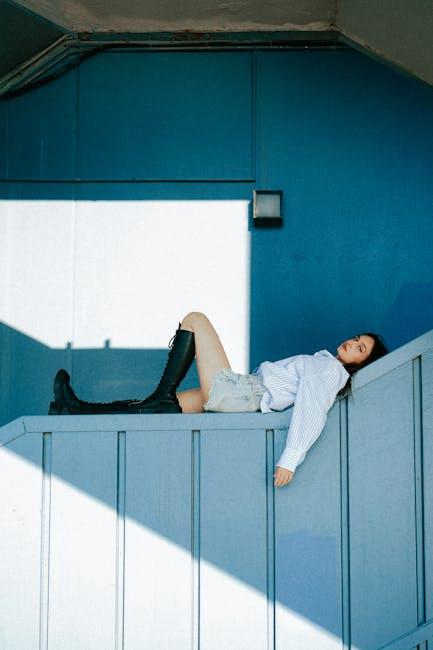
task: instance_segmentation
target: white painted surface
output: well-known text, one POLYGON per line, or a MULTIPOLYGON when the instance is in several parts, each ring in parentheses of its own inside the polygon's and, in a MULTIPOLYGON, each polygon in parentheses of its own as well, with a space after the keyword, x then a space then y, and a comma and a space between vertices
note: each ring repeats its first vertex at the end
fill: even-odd
POLYGON ((213 431, 206 428, 200 434, 200 495, 201 499, 200 518, 200 603, 201 647, 207 650, 261 650, 267 647, 268 636, 267 577, 274 567, 270 566, 266 547, 268 514, 266 492, 267 464, 265 431, 253 427, 247 431, 237 431, 230 427, 225 431, 213 431))
POLYGON ((354 648, 378 647, 406 635, 395 647, 413 647, 431 637, 431 629, 422 624, 431 618, 431 523, 421 512, 431 504, 430 438, 431 350, 426 335, 391 353, 381 375, 355 389, 353 398, 341 402, 332 407, 326 427, 288 487, 272 490, 273 465, 283 445, 292 410, 269 414, 214 414, 23 417, 7 426, 0 449, 0 568, 1 650, 38 650, 39 602, 48 606, 48 649, 113 648, 124 632, 126 650, 152 647, 185 650, 199 639, 203 650, 262 650, 275 644, 279 648, 336 650, 349 642, 349 628, 354 648), (46 470, 44 485, 51 479, 50 497, 41 502, 42 437, 46 470), (46 574, 43 560, 49 556, 49 595, 39 577, 46 574), (50 545, 41 542, 41 531, 50 532, 50 545), (425 471, 417 458, 423 442, 425 471), (119 537, 125 514, 125 545, 119 537))
POLYGON ((191 552, 191 432, 159 431, 136 432, 126 431, 125 537, 125 593, 124 612, 125 650, 140 650, 144 648, 175 650, 192 647, 193 578, 191 552))
POLYGON ((242 373, 249 371, 250 234, 248 230, 248 201, 40 201, 10 200, 0 202, 0 238, 6 247, 0 259, 0 320, 15 330, 51 348, 64 349, 70 341, 74 349, 102 349, 108 339, 111 348, 166 349, 179 321, 190 311, 202 311, 210 318, 220 337, 233 368, 242 373))
POLYGON ((226 650, 260 650, 267 647, 267 606, 266 593, 261 592, 238 578, 202 559, 201 564, 201 604, 202 647, 208 650, 218 650, 222 647, 226 650))
POLYGON ((250 234, 248 230, 248 201, 153 201, 79 201, 77 207, 74 301, 74 348, 101 348, 109 338, 111 348, 165 349, 181 319, 190 311, 202 311, 209 317, 220 337, 232 366, 239 372, 248 372, 250 271, 250 234))
POLYGON ((295 611, 278 602, 276 604, 276 623, 278 631, 277 634, 282 643, 287 642, 287 647, 291 650, 308 650, 312 649, 329 650, 341 650, 342 646, 342 642, 340 637, 334 636, 331 632, 316 624, 311 620, 295 611))
POLYGON ((4 249, 0 258, 0 320, 15 330, 50 347, 64 348, 72 336, 72 310, 74 231, 74 202, 68 201, 2 200, 0 204, 0 240, 4 249))
POLYGON ((10 442, 8 446, 0 446, 0 649, 5 650, 39 650, 39 622, 41 541, 42 473, 41 468, 42 434, 34 433, 24 435, 10 442))
POLYGON ((65 434, 54 434, 52 442, 52 462, 50 532, 49 609, 48 626, 49 650, 75 650, 87 648, 100 648, 106 650, 114 650, 115 626, 116 568, 116 466, 117 434, 109 432, 95 432, 89 435, 72 432, 65 434))

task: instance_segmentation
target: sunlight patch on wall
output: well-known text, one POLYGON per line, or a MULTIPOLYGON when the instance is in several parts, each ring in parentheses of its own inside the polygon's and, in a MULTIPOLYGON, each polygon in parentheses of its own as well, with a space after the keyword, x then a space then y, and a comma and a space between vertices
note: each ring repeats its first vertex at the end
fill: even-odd
MULTIPOLYGON (((75 647, 112 648, 116 620, 124 629, 125 647, 173 648, 193 646, 193 635, 199 630, 201 645, 209 650, 267 647, 274 634, 273 595, 268 548, 262 535, 244 535, 242 517, 238 518, 239 530, 216 526, 204 493, 199 518, 193 515, 193 502, 182 502, 182 489, 189 489, 190 469, 181 468, 182 477, 173 478, 171 471, 179 457, 173 453, 167 464, 166 448, 172 443, 168 440, 155 452, 155 441, 164 431, 156 431, 154 440, 149 439, 149 431, 131 431, 125 435, 126 460, 121 452, 118 465, 118 435, 113 431, 55 431, 46 438, 43 453, 41 433, 36 431, 19 436, 0 449, 0 519, 4 532, 1 543, 2 557, 9 559, 0 568, 2 583, 8 587, 0 591, 0 618, 9 622, 4 627, 9 639, 22 638, 21 647, 33 647, 30 639, 38 639, 39 599, 46 594, 48 634, 56 648, 72 638, 75 647), (146 448, 136 445, 134 441, 146 439, 146 448), (40 464, 43 456, 50 460, 43 470, 40 464), (142 463, 139 449, 148 460, 142 463)), ((300 603, 295 581, 290 581, 291 556, 286 554, 284 560, 289 570, 284 573, 291 586, 284 585, 286 603, 277 600, 282 595, 277 585, 275 608, 275 635, 277 647, 341 649, 341 640, 335 633, 289 606, 300 603)), ((341 619, 341 605, 335 606, 335 630, 341 619)), ((306 575, 311 600, 315 599, 310 578, 306 575)), ((226 524, 235 520, 231 514, 224 519, 226 524)))
POLYGON ((5 201, 0 201, 0 238, 2 250, 0 258, 0 321, 19 332, 52 348, 64 348, 72 336, 72 292, 74 233, 74 203, 69 201, 5 201))
POLYGON ((0 264, 1 278, 0 319, 13 328, 53 348, 64 348, 70 340, 74 348, 166 349, 183 315, 191 311, 202 311, 210 318, 220 337, 233 368, 239 372, 248 372, 250 276, 250 240, 248 228, 248 201, 235 200, 201 201, 159 201, 2 201, 0 207, 0 234, 4 252, 0 264))
MULTIPOLYGON (((320 650, 341 650, 342 642, 340 638, 328 630, 294 610, 277 601, 275 607, 276 629, 278 639, 290 639, 290 646, 294 648, 320 648, 320 650)), ((336 618, 340 615, 337 611, 336 618)))

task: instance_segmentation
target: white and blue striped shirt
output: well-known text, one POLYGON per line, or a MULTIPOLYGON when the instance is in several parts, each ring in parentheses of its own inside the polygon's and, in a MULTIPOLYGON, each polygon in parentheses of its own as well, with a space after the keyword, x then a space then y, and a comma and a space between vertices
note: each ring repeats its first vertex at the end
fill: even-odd
POLYGON ((260 408, 262 412, 281 411, 294 404, 286 445, 277 465, 293 472, 305 458, 306 453, 319 436, 325 425, 328 412, 334 402, 338 392, 344 387, 350 375, 339 360, 324 348, 312 355, 301 354, 274 362, 264 361, 252 373, 258 375, 267 390, 261 399, 260 408))

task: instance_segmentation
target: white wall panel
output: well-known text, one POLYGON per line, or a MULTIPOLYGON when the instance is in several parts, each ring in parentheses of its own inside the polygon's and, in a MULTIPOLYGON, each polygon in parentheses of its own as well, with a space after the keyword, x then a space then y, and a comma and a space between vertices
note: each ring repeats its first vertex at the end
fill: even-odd
POLYGON ((5 650, 39 650, 39 615, 41 588, 40 572, 41 560, 42 467, 42 437, 39 432, 20 436, 0 448, 0 649, 5 650))

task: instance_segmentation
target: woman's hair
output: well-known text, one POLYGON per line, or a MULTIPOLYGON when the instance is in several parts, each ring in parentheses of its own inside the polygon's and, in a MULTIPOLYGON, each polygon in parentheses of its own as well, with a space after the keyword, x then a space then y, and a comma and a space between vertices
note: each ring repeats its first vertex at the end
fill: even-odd
POLYGON ((376 333, 366 332, 360 335, 368 336, 374 339, 374 344, 370 355, 362 362, 358 364, 354 363, 342 363, 346 370, 350 375, 344 387, 338 392, 337 397, 344 397, 348 394, 351 394, 352 380, 353 375, 359 370, 367 365, 387 354, 389 351, 382 337, 376 333))

